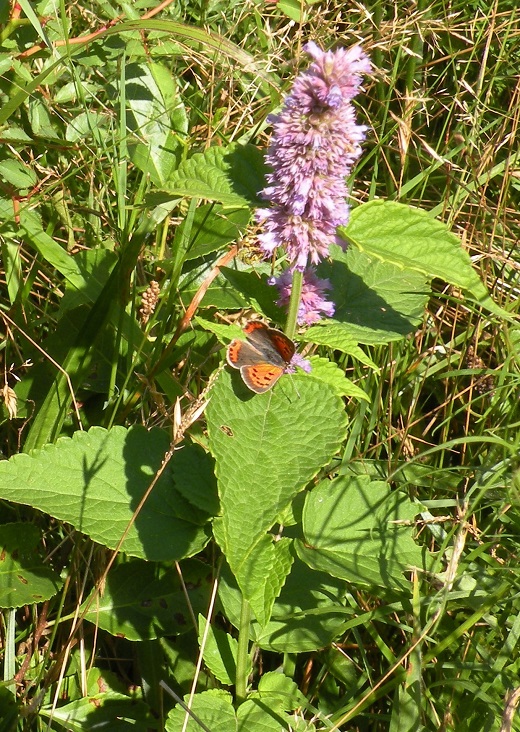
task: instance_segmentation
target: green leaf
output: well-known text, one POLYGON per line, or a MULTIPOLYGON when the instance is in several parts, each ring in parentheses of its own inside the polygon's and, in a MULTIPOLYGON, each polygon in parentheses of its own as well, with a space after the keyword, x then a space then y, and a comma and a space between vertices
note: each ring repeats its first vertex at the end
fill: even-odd
POLYGON ((283 376, 271 391, 256 396, 245 387, 238 372, 224 371, 213 388, 212 397, 206 413, 211 451, 215 458, 222 512, 219 541, 242 590, 249 585, 248 574, 250 553, 294 497, 336 453, 345 435, 346 419, 342 402, 332 388, 305 375, 283 376))
POLYGON ((299 24, 304 23, 305 15, 306 15, 303 3, 298 0, 280 0, 277 4, 277 9, 289 18, 299 24))
POLYGON ((221 267, 221 273, 225 278, 244 298, 246 303, 255 310, 262 313, 275 323, 281 324, 285 317, 285 312, 274 303, 279 294, 274 286, 267 284, 271 266, 264 262, 259 262, 254 264, 254 270, 250 267, 239 269, 240 268, 221 267))
POLYGON ((128 147, 132 161, 159 187, 167 182, 178 162, 177 157, 181 150, 179 135, 185 137, 187 130, 187 120, 184 108, 174 80, 167 68, 157 63, 139 64, 134 63, 125 68, 125 95, 128 107, 127 118, 127 126, 134 134, 134 138, 129 141, 128 147))
POLYGON ((61 266, 66 265, 69 259, 73 261, 75 269, 69 272, 64 295, 59 304, 58 318, 62 317, 64 313, 82 305, 93 303, 98 298, 107 282, 113 269, 117 262, 118 258, 116 253, 108 249, 94 249, 77 252, 72 258, 60 247, 61 253, 68 258, 57 259, 58 250, 52 250, 56 258, 56 262, 61 266))
POLYGON ((168 195, 196 197, 220 202, 231 207, 248 207, 259 203, 258 194, 264 186, 264 175, 265 171, 262 153, 252 145, 243 146, 234 144, 227 147, 212 147, 203 153, 197 153, 180 165, 168 181, 168 195))
MULTIPOLYGON (((215 689, 196 694, 191 702, 189 695, 184 698, 184 702, 211 732, 230 732, 237 729, 235 713, 230 693, 221 690, 215 689)), ((165 727, 168 732, 201 732, 201 727, 183 708, 178 705, 169 712, 165 727), (186 717, 190 720, 185 728, 184 721, 186 717)))
POLYGON ((245 340, 246 336, 242 328, 234 324, 227 325, 206 320, 197 316, 193 319, 204 329, 214 334, 222 343, 229 344, 232 340, 237 339, 245 340))
POLYGON ((370 256, 376 257, 382 261, 392 263, 406 270, 422 273, 430 279, 437 277, 472 294, 481 306, 496 314, 509 317, 490 297, 483 283, 473 268, 469 255, 462 247, 459 238, 449 230, 445 224, 434 219, 428 212, 392 201, 375 200, 353 209, 348 226, 341 229, 340 233, 350 242, 370 256))
POLYGON ((238 707, 237 714, 237 732, 280 732, 280 730, 290 729, 293 719, 287 715, 283 715, 269 705, 269 699, 258 699, 254 698, 247 700, 238 707))
MULTIPOLYGON (((34 136, 44 139, 59 140, 59 135, 52 121, 48 110, 40 98, 34 97, 28 101, 28 116, 32 132, 34 136)), ((32 88, 33 82, 25 87, 24 91, 32 88)), ((39 78, 49 75, 44 72, 38 76, 39 78)), ((21 90, 14 99, 23 93, 21 90)))
POLYGON ((319 274, 329 279, 333 287, 332 298, 336 306, 334 318, 311 329, 311 338, 319 341, 321 327, 325 329, 325 339, 334 347, 349 347, 349 342, 372 344, 379 344, 399 340, 416 329, 421 321, 429 295, 427 279, 423 274, 403 268, 390 262, 382 262, 353 247, 344 252, 334 244, 331 248, 332 262, 321 263, 319 274))
MULTIPOLYGON (((76 432, 72 438, 60 438, 56 445, 48 445, 30 455, 18 454, 8 461, 0 462, 0 497, 15 503, 25 503, 71 524, 78 530, 111 549, 115 549, 134 516, 136 508, 161 463, 169 444, 167 434, 160 430, 148 431, 139 427, 128 429, 116 426, 110 431, 95 426, 88 432, 76 432)), ((207 538, 203 526, 205 522, 204 514, 187 505, 185 499, 173 489, 173 466, 169 465, 131 526, 121 548, 130 555, 154 561, 171 561, 195 554, 206 544, 207 538)))
POLYGON ((97 694, 93 694, 57 708, 53 705, 48 708, 44 707, 40 708, 38 713, 44 718, 52 718, 53 722, 62 723, 69 732, 94 732, 102 728, 109 729, 113 732, 129 732, 136 729, 157 730, 157 722, 149 711, 148 707, 143 701, 121 694, 113 692, 102 692, 97 694))
POLYGON ((50 568, 39 555, 42 539, 41 531, 35 525, 26 523, 0 524, 0 608, 12 608, 35 604, 47 600, 58 592, 63 583, 59 575, 50 568))
POLYGON ((312 356, 309 360, 312 367, 312 375, 321 381, 330 385, 338 396, 348 396, 366 401, 370 401, 366 393, 359 387, 350 380, 346 378, 343 370, 334 362, 329 361, 328 359, 317 356, 312 356))
POLYGON ((34 171, 19 160, 12 159, 0 160, 0 177, 18 189, 29 189, 36 185, 38 179, 34 171))
POLYGON ((65 84, 57 90, 55 92, 53 96, 54 103, 61 105, 71 103, 75 103, 79 98, 83 100, 96 97, 100 90, 100 86, 99 85, 76 78, 74 82, 70 82, 65 84))
POLYGON ((211 588, 208 582, 208 566, 195 560, 184 560, 182 564, 183 588, 177 571, 154 563, 136 559, 121 564, 109 572, 102 596, 98 594, 88 598, 82 605, 82 610, 86 610, 85 619, 115 636, 134 641, 150 640, 161 637, 175 635, 193 630, 192 613, 198 614, 206 609, 211 588), (189 598, 189 607, 187 603, 186 592, 189 598))
MULTIPOLYGON (((234 685, 236 682, 236 663, 238 646, 238 642, 227 633, 210 625, 206 631, 207 621, 202 614, 199 617, 199 643, 202 648, 202 642, 204 634, 206 633, 206 638, 203 650, 204 661, 208 668, 219 681, 226 685, 234 685)), ((251 666, 247 671, 248 675, 252 672, 251 666)))
POLYGON ((60 273, 73 287, 78 288, 85 287, 85 279, 79 268, 75 258, 68 254, 66 250, 44 231, 39 215, 25 207, 20 213, 20 225, 33 248, 53 267, 57 269, 60 273))
POLYGON ((239 706, 236 712, 232 704, 231 695, 219 690, 211 690, 194 695, 191 705, 189 695, 184 698, 185 705, 189 706, 196 718, 191 717, 178 705, 169 713, 165 727, 167 732, 201 732, 202 728, 198 720, 211 732, 278 732, 285 729, 290 729, 291 720, 288 716, 280 714, 269 708, 268 699, 249 699, 239 706), (189 719, 188 724, 184 726, 185 717, 189 719))
MULTIPOLYGON (((264 612, 263 617, 257 612, 256 617, 261 625, 265 625, 271 617, 275 601, 278 598, 290 572, 294 561, 294 555, 292 551, 292 540, 285 538, 279 538, 272 546, 272 561, 271 570, 267 576, 264 575, 264 583, 257 587, 256 593, 263 604, 264 612)), ((260 602, 256 600, 255 594, 252 598, 252 607, 261 607, 260 602)))
POLYGON ((379 369, 372 359, 357 345, 357 341, 351 334, 348 327, 341 323, 327 320, 320 324, 309 327, 304 333, 297 338, 298 341, 313 343, 319 345, 323 345, 350 355, 379 373, 379 369))
MULTIPOLYGON (((212 203, 199 206, 196 210, 191 224, 190 245, 185 257, 186 260, 191 260, 208 255, 212 252, 224 249, 227 245, 240 239, 245 232, 251 216, 251 212, 249 208, 228 209, 219 204, 212 203)), ((176 228, 173 248, 183 234, 186 223, 186 219, 176 228)))
MULTIPOLYGON (((273 608, 271 619, 265 626, 254 620, 251 625, 251 638, 260 648, 277 652, 291 653, 310 652, 326 646, 342 633, 345 625, 352 616, 352 610, 345 607, 344 599, 346 591, 345 582, 332 576, 325 572, 312 570, 303 562, 296 558, 289 574, 273 608)), ((242 595, 227 564, 223 569, 219 589, 219 598, 226 616, 235 627, 239 628, 242 603, 242 595)))
MULTIPOLYGON (((244 307, 248 304, 244 299, 221 273, 211 283, 204 296, 201 303, 201 307, 209 307, 213 306, 222 309, 239 309, 244 307)), ((186 273, 181 277, 179 287, 183 303, 187 306, 206 280, 213 267, 215 262, 211 261, 203 264, 186 273)), ((237 267, 241 265, 237 261, 237 267)))
MULTIPOLYGON (((242 590, 244 594, 248 599, 256 619, 261 626, 265 626, 271 617, 275 600, 279 595, 293 564, 293 555, 291 551, 291 541, 286 538, 273 542, 270 536, 264 535, 257 543, 252 551, 247 555, 241 568, 242 590)), ((220 533, 221 521, 214 521, 214 535, 217 540, 222 538, 220 533)))
POLYGON ((94 111, 87 111, 77 115, 67 124, 65 135, 66 140, 70 142, 78 142, 92 137, 97 145, 101 146, 105 144, 106 136, 106 130, 109 124, 109 117, 105 114, 94 111))
POLYGON ((323 481, 307 496, 303 516, 303 526, 305 542, 297 542, 298 555, 313 568, 328 572, 335 576, 357 584, 387 588, 392 590, 405 589, 409 592, 408 582, 403 575, 413 567, 424 567, 423 551, 412 539, 412 526, 402 525, 403 521, 411 524, 420 507, 410 502, 406 495, 397 491, 392 491, 387 483, 372 480, 367 476, 356 476, 341 476, 333 481, 323 481))
MULTIPOLYGON (((294 681, 278 671, 276 672, 267 672, 261 678, 258 685, 258 695, 261 700, 272 706, 275 700, 282 710, 291 711, 301 706, 305 706, 306 702, 305 698, 294 681)), ((255 694, 251 696, 254 698, 255 694)))
POLYGON ((188 444, 175 452, 172 461, 172 465, 174 473, 174 479, 176 490, 192 505, 204 512, 213 516, 220 513, 220 509, 214 467, 214 461, 211 455, 197 444, 188 444))

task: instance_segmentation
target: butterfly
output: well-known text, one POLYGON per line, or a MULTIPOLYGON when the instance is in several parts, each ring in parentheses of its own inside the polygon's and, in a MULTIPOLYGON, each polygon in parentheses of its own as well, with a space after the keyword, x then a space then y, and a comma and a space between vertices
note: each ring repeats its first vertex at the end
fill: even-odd
POLYGON ((244 329, 246 340, 234 339, 227 348, 227 361, 230 366, 240 371, 243 380, 247 387, 256 393, 263 393, 271 389, 286 370, 295 353, 295 344, 281 331, 271 328, 259 321, 250 321, 244 329))

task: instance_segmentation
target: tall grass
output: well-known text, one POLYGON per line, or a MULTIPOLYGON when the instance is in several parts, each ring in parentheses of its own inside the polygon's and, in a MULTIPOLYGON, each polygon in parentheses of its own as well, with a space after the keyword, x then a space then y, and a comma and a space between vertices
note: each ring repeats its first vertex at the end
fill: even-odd
MULTIPOLYGON (((140 105, 154 82, 162 90, 168 114, 158 105, 147 119, 175 168, 199 153, 235 142, 265 148, 269 138, 268 114, 279 107, 284 91, 304 61, 301 45, 310 38, 326 47, 362 42, 376 69, 357 102, 359 117, 370 127, 364 153, 352 177, 353 205, 380 197, 426 209, 456 231, 496 303, 511 314, 511 323, 483 310, 452 287, 436 280, 421 326, 407 339, 364 348, 379 370, 323 348, 368 396, 368 401, 347 401, 348 437, 330 471, 387 480, 423 506, 414 523, 418 543, 433 552, 430 572, 413 574, 407 599, 344 583, 345 632, 316 651, 296 653, 257 650, 251 669, 254 689, 268 671, 282 669, 299 687, 292 730, 518 730, 518 555, 520 539, 519 400, 520 329, 517 325, 520 259, 517 249, 520 181, 518 149, 520 35, 513 1, 344 4, 191 2, 139 5, 83 1, 78 4, 21 3, 0 11, 0 207, 2 272, 0 276, 1 362, 3 366, 2 453, 4 460, 94 426, 155 426, 207 448, 203 411, 208 383, 224 356, 211 332, 184 327, 182 319, 192 299, 230 243, 241 242, 240 262, 261 269, 252 224, 230 213, 235 230, 202 235, 196 251, 189 248, 214 208, 200 209, 181 192, 162 196, 161 170, 151 175, 140 105), (139 310, 152 281, 159 282, 161 297, 147 322, 139 326, 139 310), (160 79, 143 71, 153 61, 169 71, 160 79)), ((0 730, 91 729, 95 722, 80 705, 104 688, 136 700, 136 729, 182 729, 166 718, 174 702, 160 682, 177 694, 220 686, 213 669, 196 665, 200 635, 177 628, 156 640, 132 641, 82 620, 93 587, 101 594, 113 552, 33 507, 6 500, 0 506, 0 523, 36 525, 42 538, 31 551, 63 576, 59 591, 45 599, 2 610, 3 686, 0 702, 0 730), (59 716, 59 708, 73 702, 79 705, 69 721, 59 716)), ((179 594, 194 586, 209 598, 209 577, 221 577, 217 549, 211 543, 186 565, 176 564, 182 580, 172 579, 171 564, 159 567, 179 594)), ((217 323, 234 320, 248 310, 232 284, 218 280, 220 291, 195 313, 217 323)), ((213 625, 233 635, 239 620, 220 613, 213 625)), ((127 729, 124 721, 114 700, 113 729, 127 729)), ((282 521, 290 527, 298 522, 288 510, 282 521)), ((201 600, 194 614, 208 610, 201 600)))

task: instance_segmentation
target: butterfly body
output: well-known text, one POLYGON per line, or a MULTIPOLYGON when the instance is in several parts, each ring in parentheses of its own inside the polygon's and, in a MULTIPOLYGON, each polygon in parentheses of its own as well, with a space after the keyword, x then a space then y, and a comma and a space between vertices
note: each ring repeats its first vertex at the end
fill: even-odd
POLYGON ((263 393, 269 390, 278 380, 287 368, 295 352, 295 345, 287 336, 280 331, 271 328, 259 321, 251 321, 244 329, 246 340, 234 339, 227 349, 227 361, 230 366, 239 370, 246 386, 256 393, 263 393))

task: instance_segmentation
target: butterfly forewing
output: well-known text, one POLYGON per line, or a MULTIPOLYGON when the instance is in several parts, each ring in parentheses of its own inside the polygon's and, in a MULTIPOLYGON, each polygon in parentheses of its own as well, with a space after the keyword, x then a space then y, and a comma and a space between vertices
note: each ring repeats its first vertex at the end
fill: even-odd
POLYGON ((270 333, 270 338, 277 351, 281 356, 286 364, 290 363, 295 353, 295 344, 289 338, 279 331, 271 330, 270 333))
POLYGON ((237 369, 253 363, 258 362, 260 355, 257 349, 251 344, 246 341, 236 339, 228 346, 227 355, 227 360, 229 365, 237 369))

